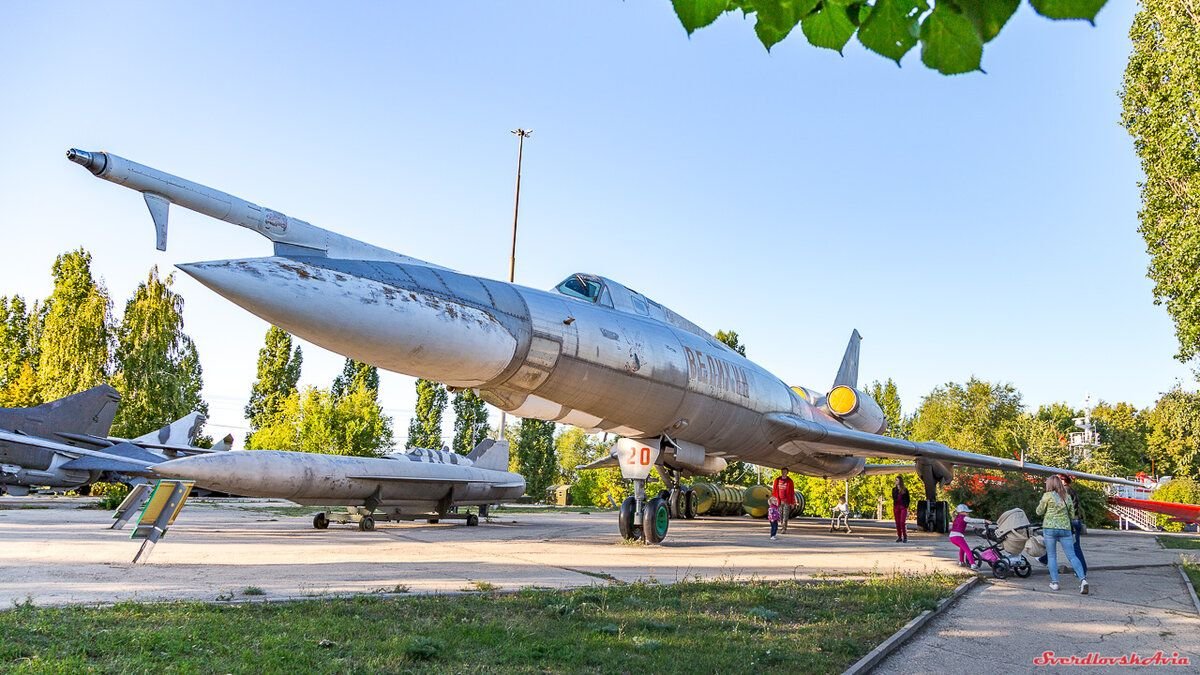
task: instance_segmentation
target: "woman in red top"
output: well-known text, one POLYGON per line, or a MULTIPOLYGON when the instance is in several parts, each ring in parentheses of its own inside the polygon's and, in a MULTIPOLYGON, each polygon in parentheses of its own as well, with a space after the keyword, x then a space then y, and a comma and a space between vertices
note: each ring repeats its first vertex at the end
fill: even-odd
POLYGON ((892 490, 893 509, 897 534, 897 542, 907 542, 907 518, 910 501, 910 496, 905 486, 901 476, 896 476, 895 481, 895 485, 892 490))

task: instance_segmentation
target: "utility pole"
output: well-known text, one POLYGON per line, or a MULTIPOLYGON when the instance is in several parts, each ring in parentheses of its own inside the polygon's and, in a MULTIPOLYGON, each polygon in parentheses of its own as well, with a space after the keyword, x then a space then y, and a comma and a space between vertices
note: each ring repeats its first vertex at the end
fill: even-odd
MULTIPOLYGON (((532 135, 533 131, 520 128, 510 131, 518 137, 518 158, 515 193, 514 209, 508 280, 512 284, 515 280, 515 259, 519 210, 522 162, 523 158, 523 143, 526 138, 532 135)), ((501 414, 497 440, 503 440, 506 422, 506 412, 501 409, 501 414)))

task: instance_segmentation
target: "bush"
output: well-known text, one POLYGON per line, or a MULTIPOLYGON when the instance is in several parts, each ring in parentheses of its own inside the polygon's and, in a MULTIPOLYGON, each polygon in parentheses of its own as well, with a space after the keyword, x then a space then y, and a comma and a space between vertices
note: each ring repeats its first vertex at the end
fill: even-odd
POLYGON ((90 485, 90 495, 100 497, 99 505, 102 509, 109 510, 115 510, 129 493, 130 489, 128 485, 118 483, 97 482, 90 485))
MULTIPOLYGON (((1200 484, 1189 478, 1175 478, 1152 492, 1151 500, 1185 504, 1200 505, 1200 484)), ((1157 524, 1167 532, 1179 532, 1183 530, 1183 524, 1170 516, 1159 514, 1157 518, 1157 524)))
MULTIPOLYGON (((951 511, 957 503, 965 503, 973 509, 972 516, 985 518, 994 521, 1004 512, 1013 508, 1021 508, 1032 521, 1037 521, 1036 508, 1045 491, 1043 477, 1006 472, 1001 475, 977 472, 966 473, 959 470, 949 490, 951 511)), ((1072 486, 1079 498, 1079 507, 1083 520, 1088 527, 1102 527, 1110 524, 1107 514, 1107 498, 1102 490, 1075 481, 1072 486)))

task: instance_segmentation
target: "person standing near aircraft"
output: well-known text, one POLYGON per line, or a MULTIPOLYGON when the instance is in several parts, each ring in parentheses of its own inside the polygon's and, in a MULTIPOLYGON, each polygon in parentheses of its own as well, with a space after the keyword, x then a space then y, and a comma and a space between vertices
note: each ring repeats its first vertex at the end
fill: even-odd
POLYGON ((1073 547, 1075 555, 1079 560, 1083 571, 1086 576, 1087 570, 1087 564, 1081 548, 1081 539, 1084 525, 1082 515, 1081 502, 1076 491, 1073 487, 1073 480, 1068 476, 1063 476, 1062 480, 1073 503, 1075 512, 1071 520, 1071 530, 1073 537, 1073 547))
POLYGON ((786 534, 791 509, 796 503, 794 483, 790 476, 787 468, 782 468, 780 474, 773 483, 772 496, 779 501, 780 509, 780 528, 782 533, 786 534))
POLYGON ((1060 588, 1058 581, 1057 546, 1061 543, 1065 554, 1080 582, 1080 594, 1089 594, 1089 584, 1081 562, 1075 554, 1071 531, 1071 523, 1076 513, 1076 506, 1063 481, 1055 474, 1046 479, 1046 491, 1036 509, 1037 515, 1044 515, 1043 531, 1051 580, 1050 589, 1056 591, 1060 588))
POLYGON ((908 511, 910 504, 910 496, 901 476, 896 476, 895 481, 895 485, 892 490, 892 495, 893 509, 897 534, 897 542, 907 542, 907 521, 908 511))

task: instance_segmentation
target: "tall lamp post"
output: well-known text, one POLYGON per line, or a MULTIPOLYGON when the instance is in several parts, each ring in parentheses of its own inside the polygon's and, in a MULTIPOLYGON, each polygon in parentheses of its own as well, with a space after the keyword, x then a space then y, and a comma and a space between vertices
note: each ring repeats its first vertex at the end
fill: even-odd
MULTIPOLYGON (((509 283, 513 283, 515 279, 515 259, 520 197, 521 171, 523 156, 523 141, 532 134, 534 130, 519 128, 510 132, 518 137, 518 159, 515 192, 514 209, 508 279, 509 283)), ((501 414, 497 440, 503 440, 506 422, 506 412, 501 409, 501 414)))

